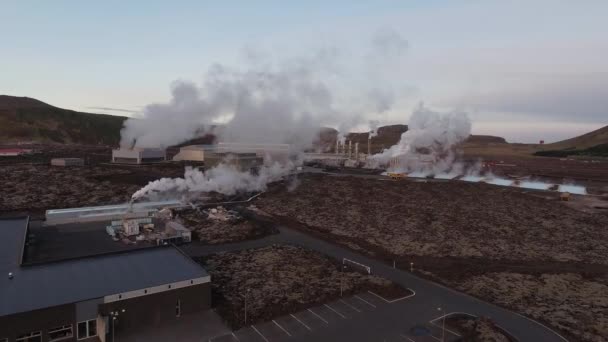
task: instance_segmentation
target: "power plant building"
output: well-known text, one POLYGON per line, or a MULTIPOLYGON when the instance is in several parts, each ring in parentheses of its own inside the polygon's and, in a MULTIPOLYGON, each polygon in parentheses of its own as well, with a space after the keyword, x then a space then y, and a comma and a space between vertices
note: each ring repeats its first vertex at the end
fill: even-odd
POLYGON ((128 204, 111 205, 89 207, 58 209, 50 209, 45 211, 45 225, 51 225, 90 222, 105 220, 112 220, 127 219, 145 217, 151 217, 160 210, 166 208, 177 208, 183 206, 182 202, 175 200, 170 201, 133 203, 132 207, 128 204))
POLYGON ((205 164, 205 168, 212 168, 220 164, 224 164, 229 165, 236 167, 239 171, 246 171, 255 172, 264 164, 264 159, 254 153, 243 153, 226 152, 222 153, 214 153, 210 154, 206 157, 205 164))
POLYGON ((179 153, 174 156, 173 159, 175 161, 189 161, 204 162, 206 156, 212 153, 216 152, 217 148, 215 145, 189 145, 187 146, 181 147, 179 153))
POLYGON ((115 163, 137 164, 150 163, 161 162, 166 160, 166 152, 164 149, 156 148, 126 148, 114 149, 112 152, 112 162, 115 163))
POLYGON ((217 146, 217 153, 253 153, 262 158, 280 162, 285 162, 289 159, 291 150, 291 145, 287 144, 267 144, 245 143, 240 143, 220 142, 217 146))

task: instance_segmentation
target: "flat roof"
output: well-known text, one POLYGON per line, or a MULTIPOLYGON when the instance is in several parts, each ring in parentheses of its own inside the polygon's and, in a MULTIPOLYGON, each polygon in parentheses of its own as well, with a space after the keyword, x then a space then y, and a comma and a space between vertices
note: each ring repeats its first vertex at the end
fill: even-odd
POLYGON ((0 293, 0 316, 8 315, 87 300, 155 286, 208 276, 207 272, 199 265, 176 248, 171 246, 158 247, 72 259, 63 261, 27 266, 20 264, 21 256, 29 221, 27 217, 0 219, 0 293), (7 276, 10 271, 13 275, 12 280, 7 276))
MULTIPOLYGON (((77 212, 92 212, 99 211, 114 210, 122 212, 126 212, 130 207, 129 203, 122 204, 97 206, 84 207, 76 208, 52 209, 46 210, 46 214, 76 213, 77 212)), ((132 210, 145 209, 152 209, 165 207, 172 206, 178 206, 183 205, 180 201, 176 200, 170 200, 168 201, 146 202, 139 202, 133 203, 132 210)))
MULTIPOLYGON (((111 236, 106 232, 106 226, 110 225, 110 220, 98 221, 78 223, 71 223, 43 226, 41 221, 30 221, 28 246, 24 253, 23 262, 24 265, 57 261, 132 250, 144 248, 151 248, 156 245, 145 241, 139 241, 133 245, 113 240, 111 236)), ((154 223, 158 224, 157 220, 153 219, 154 223)))

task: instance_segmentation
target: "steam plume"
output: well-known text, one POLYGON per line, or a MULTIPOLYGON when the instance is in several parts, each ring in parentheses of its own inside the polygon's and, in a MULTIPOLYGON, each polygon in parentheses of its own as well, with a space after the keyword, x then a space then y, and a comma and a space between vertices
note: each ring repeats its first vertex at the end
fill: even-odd
POLYGON ((291 170, 293 166, 292 164, 286 164, 272 163, 274 164, 262 166, 257 174, 239 171, 236 167, 225 164, 221 164, 216 167, 204 172, 196 168, 187 167, 183 178, 163 178, 153 181, 132 195, 132 200, 144 199, 155 200, 171 198, 192 198, 201 193, 215 192, 227 195, 231 195, 241 192, 246 192, 261 191, 265 190, 268 183, 279 180, 291 170))
POLYGON ((444 113, 434 112, 420 104, 414 111, 408 123, 408 130, 403 133, 398 143, 378 154, 374 155, 370 158, 372 163, 387 165, 392 163, 391 168, 396 170, 410 172, 421 171, 437 173, 450 171, 454 167, 454 148, 468 137, 471 131, 471 122, 466 113, 456 111, 444 113))
POLYGON ((223 124, 224 128, 219 132, 221 140, 245 143, 289 143, 302 150, 311 146, 322 126, 335 126, 343 136, 354 127, 364 122, 368 114, 385 112, 393 107, 396 94, 391 84, 403 82, 396 79, 395 66, 400 63, 408 44, 395 30, 378 30, 371 38, 366 52, 348 55, 356 60, 351 64, 341 60, 340 49, 336 47, 321 49, 309 55, 276 62, 265 61, 263 54, 247 53, 249 59, 243 69, 216 64, 207 70, 200 85, 187 81, 175 81, 171 87, 171 100, 167 103, 158 103, 145 106, 140 116, 127 119, 121 132, 121 147, 165 147, 177 144, 208 132, 214 124, 223 124), (354 70, 347 70, 350 65, 354 70))

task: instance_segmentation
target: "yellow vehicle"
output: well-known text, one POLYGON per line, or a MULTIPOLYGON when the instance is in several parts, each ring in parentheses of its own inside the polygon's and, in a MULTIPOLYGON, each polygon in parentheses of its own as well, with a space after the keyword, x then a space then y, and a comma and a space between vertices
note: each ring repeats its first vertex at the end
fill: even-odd
POLYGON ((406 173, 400 173, 390 172, 386 174, 392 179, 397 180, 402 179, 408 176, 407 175, 406 173))

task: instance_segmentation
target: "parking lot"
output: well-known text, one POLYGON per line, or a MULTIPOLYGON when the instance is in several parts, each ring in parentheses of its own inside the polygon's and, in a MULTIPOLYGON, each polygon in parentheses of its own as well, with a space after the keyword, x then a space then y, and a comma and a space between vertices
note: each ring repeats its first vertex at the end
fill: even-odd
MULTIPOLYGON (((397 301, 388 301, 379 296, 372 293, 363 293, 353 296, 347 297, 301 311, 296 313, 283 316, 267 322, 251 325, 229 334, 209 340, 211 342, 266 342, 289 341, 324 341, 336 340, 336 336, 341 336, 339 340, 357 340, 348 336, 360 326, 362 322, 367 322, 367 330, 375 331, 373 340, 382 341, 401 341, 420 342, 441 340, 442 329, 429 322, 419 329, 414 329, 406 324, 399 324, 395 326, 394 322, 387 322, 391 327, 378 326, 375 322, 384 322, 383 313, 395 306, 407 305, 409 296, 397 301)), ((453 341, 457 336, 453 333, 446 332, 445 341, 453 341)))

